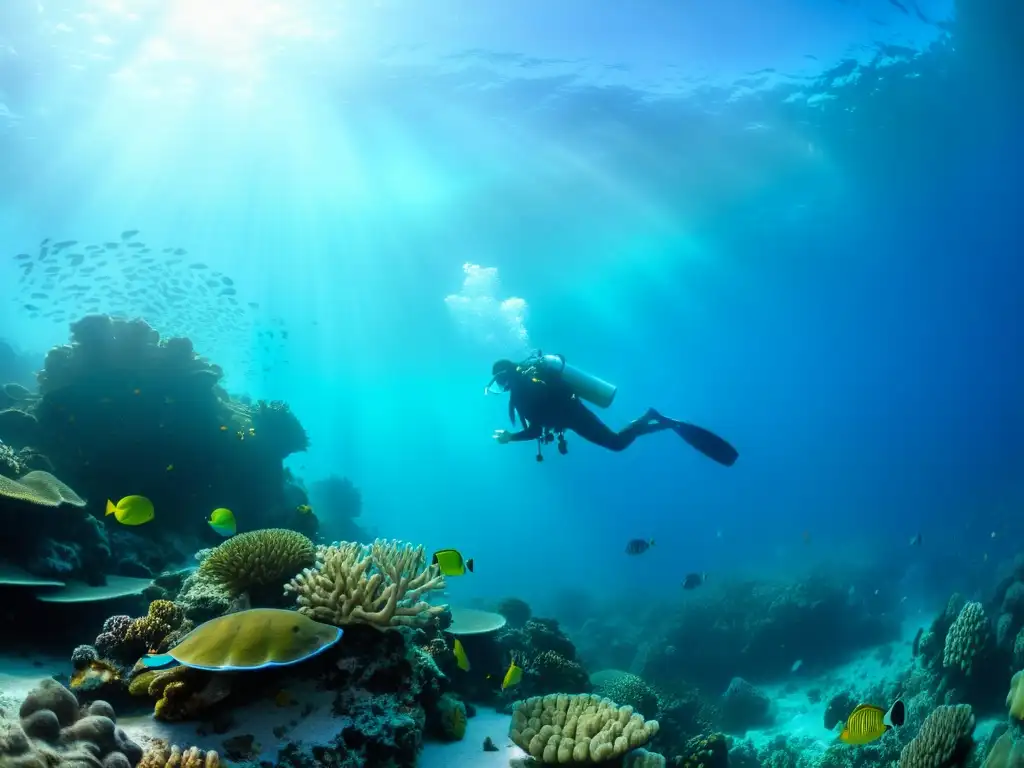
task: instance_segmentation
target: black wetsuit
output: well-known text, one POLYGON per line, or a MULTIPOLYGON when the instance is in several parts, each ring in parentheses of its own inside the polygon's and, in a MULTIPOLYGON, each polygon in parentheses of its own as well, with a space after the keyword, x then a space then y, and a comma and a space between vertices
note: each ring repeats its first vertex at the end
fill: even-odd
POLYGON ((587 408, 582 401, 560 382, 546 383, 532 379, 522 374, 516 374, 510 383, 509 416, 515 426, 517 412, 526 429, 509 434, 509 440, 515 442, 542 438, 545 429, 558 433, 568 429, 590 442, 613 451, 623 451, 639 436, 672 428, 677 424, 670 419, 638 419, 616 433, 602 422, 599 417, 587 408))

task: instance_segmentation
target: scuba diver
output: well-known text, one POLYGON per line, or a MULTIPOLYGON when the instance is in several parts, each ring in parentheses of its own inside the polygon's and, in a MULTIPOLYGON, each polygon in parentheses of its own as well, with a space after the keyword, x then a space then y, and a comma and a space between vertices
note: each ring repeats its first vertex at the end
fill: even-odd
POLYGON ((517 415, 525 428, 517 432, 496 429, 492 437, 500 444, 533 440, 538 440, 537 461, 543 461, 542 446, 556 440, 559 453, 566 454, 568 447, 563 434, 569 429, 592 443, 613 451, 624 451, 640 436, 671 429, 695 449, 722 465, 731 466, 739 456, 737 450, 723 439, 703 428, 665 417, 652 408, 618 432, 612 430, 584 404, 584 400, 604 408, 611 405, 617 390, 615 386, 566 363, 564 356, 538 353, 518 364, 510 360, 499 360, 492 365, 492 378, 485 389, 485 393, 495 393, 493 385, 510 394, 508 413, 514 427, 517 415))

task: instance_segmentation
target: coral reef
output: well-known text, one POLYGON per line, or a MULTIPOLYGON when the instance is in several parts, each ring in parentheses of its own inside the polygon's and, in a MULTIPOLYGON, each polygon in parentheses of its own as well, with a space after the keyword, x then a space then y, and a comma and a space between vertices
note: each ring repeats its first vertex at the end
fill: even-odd
POLYGON ((577 695, 553 695, 534 697, 518 702, 513 709, 509 738, 533 758, 545 764, 602 762, 622 757, 631 750, 645 745, 658 731, 658 721, 646 721, 628 707, 621 707, 610 700, 587 694, 577 695))
POLYGON ((321 532, 327 541, 365 541, 371 538, 358 519, 362 511, 362 498, 360 492, 350 479, 334 475, 314 482, 309 485, 309 500, 314 512, 321 520, 321 532))
POLYGON ((603 670, 590 675, 590 681, 594 694, 631 707, 645 717, 655 717, 659 709, 659 698, 657 692, 640 677, 621 670, 603 670))
POLYGON ((515 658, 524 671, 523 677, 515 692, 509 691, 506 696, 517 698, 531 697, 553 693, 587 693, 591 690, 590 679, 586 670, 578 661, 574 644, 561 630, 556 620, 543 618, 530 618, 519 627, 508 625, 497 634, 495 640, 502 653, 505 667, 511 658, 515 658))
POLYGON ((744 679, 736 676, 730 683, 722 697, 721 708, 721 718, 723 727, 728 731, 742 733, 749 729, 770 724, 773 720, 771 699, 763 692, 744 679))
POLYGON ((583 665, 593 669, 618 668, 659 682, 665 693, 684 693, 692 684, 712 690, 722 690, 734 676, 757 680, 779 678, 789 674, 795 659, 810 667, 826 667, 842 662, 851 652, 895 639, 898 633, 898 596, 873 594, 877 572, 835 574, 826 570, 798 581, 723 581, 689 593, 673 607, 652 607, 649 615, 638 615, 635 604, 609 605, 596 612, 573 634, 583 665), (625 626, 614 617, 629 614, 634 620, 625 626))
POLYGON ((161 720, 174 721, 195 719, 214 705, 226 699, 232 692, 232 679, 230 675, 206 672, 182 666, 178 666, 164 670, 137 669, 129 685, 129 693, 134 696, 147 696, 155 700, 154 717, 161 720))
POLYGON ((970 602, 964 606, 948 631, 945 639, 943 659, 943 667, 959 667, 966 675, 970 675, 975 658, 983 648, 989 636, 989 624, 981 602, 970 602))
POLYGON ((524 601, 518 598, 510 597, 501 601, 497 607, 497 612, 505 617, 510 627, 515 628, 519 628, 523 627, 532 615, 531 607, 524 601))
POLYGON ((333 706, 335 735, 325 743, 289 742, 286 735, 275 764, 281 768, 312 768, 326 764, 339 768, 359 768, 372 765, 389 765, 401 768, 414 767, 426 733, 447 741, 455 737, 452 706, 463 712, 446 693, 449 682, 426 652, 415 641, 422 633, 406 626, 386 633, 369 626, 355 625, 346 630, 344 642, 337 645, 338 655, 322 657, 304 670, 321 666, 319 686, 334 692, 333 706))
POLYGON ((252 598, 254 592, 280 594, 281 587, 296 574, 314 563, 317 553, 315 545, 305 535, 286 529, 264 529, 240 534, 225 541, 210 553, 200 564, 199 572, 208 581, 219 585, 229 596, 235 597, 247 591, 252 598))
POLYGON ((341 626, 353 624, 369 624, 382 629, 400 626, 426 626, 448 607, 431 605, 421 599, 426 592, 444 589, 444 579, 436 565, 427 565, 424 547, 405 543, 377 539, 369 547, 356 543, 346 542, 318 549, 315 567, 303 570, 284 589, 295 595, 300 611, 316 620, 341 626))
POLYGON ((95 701, 82 711, 74 694, 53 680, 46 679, 31 691, 22 704, 17 720, 0 720, 0 765, 27 768, 38 766, 101 766, 105 768, 134 768, 143 756, 142 749, 127 737, 121 728, 117 727, 114 709, 104 701, 95 701))
POLYGON ((240 511, 239 525, 243 530, 300 525, 295 508, 305 503, 304 492, 295 489, 281 462, 288 454, 305 449, 308 441, 301 425, 285 403, 262 401, 251 407, 233 398, 220 386, 221 368, 200 358, 187 338, 162 339, 146 322, 91 315, 72 323, 70 343, 50 350, 37 377, 38 394, 7 386, 0 408, 0 441, 15 449, 21 472, 40 468, 52 472, 90 502, 91 519, 103 517, 102 503, 111 496, 142 494, 154 501, 155 520, 131 531, 116 531, 108 538, 75 531, 34 530, 23 533, 38 540, 19 548, 31 562, 18 562, 32 573, 60 574, 100 583, 104 573, 148 577, 216 537, 205 523, 205 513, 221 506, 240 511), (188 515, 169 514, 177 510, 194 510, 188 515))
POLYGON ((975 725, 975 719, 970 707, 967 705, 939 706, 926 718, 917 736, 902 750, 899 760, 899 768, 953 768, 964 764, 973 744, 972 738, 975 725))

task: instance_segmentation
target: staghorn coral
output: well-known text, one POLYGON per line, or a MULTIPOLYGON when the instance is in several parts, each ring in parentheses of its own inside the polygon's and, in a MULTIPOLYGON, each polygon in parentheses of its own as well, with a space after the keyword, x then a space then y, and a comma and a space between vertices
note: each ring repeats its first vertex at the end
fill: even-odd
POLYGON ((954 706, 943 705, 936 708, 925 720, 917 736, 902 749, 899 760, 899 768, 953 768, 964 763, 973 743, 972 737, 975 725, 975 719, 970 706, 961 704, 954 706))
POLYGON ((545 764, 602 762, 624 756, 628 751, 645 745, 659 730, 657 721, 646 721, 629 707, 620 707, 611 700, 588 694, 576 695, 553 694, 542 697, 535 697, 517 702, 513 709, 509 738, 535 759, 545 764))
POLYGON ((116 726, 116 718, 113 708, 107 702, 95 701, 82 711, 74 694, 52 679, 46 679, 30 692, 20 707, 19 719, 6 721, 0 717, 0 766, 7 768, 43 768, 50 766, 65 768, 81 768, 95 766, 106 768, 133 768, 142 757, 142 749, 127 737, 122 729, 116 726))
POLYGON ((975 658, 984 646, 989 634, 989 623, 980 602, 969 602, 964 606, 948 631, 946 637, 943 658, 943 666, 949 668, 958 668, 967 675, 971 674, 975 658))
POLYGON ((149 605, 147 616, 134 619, 125 634, 125 641, 133 645, 142 645, 150 652, 158 652, 164 650, 169 646, 168 638, 175 630, 179 629, 184 619, 184 614, 180 606, 169 600, 154 600, 149 605))
POLYGON ((427 565, 424 547, 405 543, 378 539, 369 547, 349 541, 318 549, 316 567, 305 569, 285 586, 285 591, 295 595, 300 612, 316 620, 341 626, 358 623, 388 629, 400 626, 426 626, 448 606, 433 606, 420 599, 427 591, 444 589, 444 579, 436 565, 427 565))
POLYGON ((219 768, 220 764, 219 754, 212 750, 205 752, 196 747, 192 747, 182 750, 178 745, 169 745, 166 741, 159 739, 154 739, 148 747, 139 764, 139 768, 219 768))
POLYGON ((314 564, 317 552, 315 545, 305 536, 290 530, 271 528, 243 533, 226 540, 204 559, 200 565, 199 572, 208 580, 219 584, 233 597, 256 588, 276 588, 301 570, 314 564))

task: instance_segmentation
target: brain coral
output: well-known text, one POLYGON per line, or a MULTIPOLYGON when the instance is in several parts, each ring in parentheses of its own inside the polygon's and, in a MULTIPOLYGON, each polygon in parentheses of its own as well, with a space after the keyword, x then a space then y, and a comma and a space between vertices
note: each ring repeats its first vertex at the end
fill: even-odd
POLYGON ((559 694, 532 698, 517 702, 513 710, 510 731, 510 739, 542 764, 581 764, 602 762, 622 757, 631 750, 645 745, 658 731, 658 721, 646 721, 629 707, 621 707, 610 700, 587 694, 577 695, 559 694))
POLYGON ((939 706, 926 718, 917 736, 902 750, 899 761, 899 768, 952 768, 963 764, 971 748, 975 720, 970 705, 961 705, 952 706, 939 706))
POLYGON ((310 539, 303 535, 287 529, 264 529, 240 534, 227 540, 217 547, 201 564, 199 569, 202 575, 224 587, 233 597, 256 587, 279 587, 305 568, 314 564, 316 557, 316 547, 310 539))

